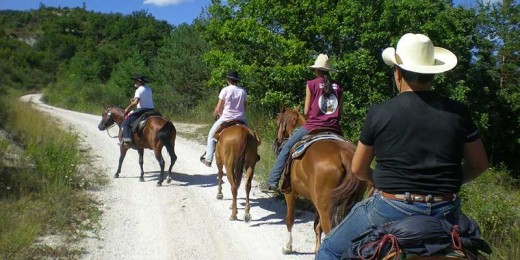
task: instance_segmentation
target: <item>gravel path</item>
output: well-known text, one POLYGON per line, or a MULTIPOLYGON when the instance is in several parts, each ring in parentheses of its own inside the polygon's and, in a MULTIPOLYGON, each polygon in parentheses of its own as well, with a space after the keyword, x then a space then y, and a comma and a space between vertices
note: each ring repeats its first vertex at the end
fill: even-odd
MULTIPOLYGON (((98 191, 93 191, 93 196, 99 201, 102 212, 101 228, 98 232, 99 238, 93 237, 85 239, 83 246, 86 252, 82 259, 271 259, 314 259, 314 250, 313 213, 299 212, 293 230, 293 248, 296 253, 289 255, 282 255, 282 247, 286 237, 285 216, 286 209, 283 201, 268 196, 260 192, 257 187, 258 183, 254 182, 251 197, 251 214, 252 220, 248 223, 243 221, 243 211, 245 203, 244 183, 241 185, 238 197, 239 209, 239 221, 229 221, 231 200, 231 193, 226 178, 223 188, 224 200, 217 200, 216 166, 209 168, 197 161, 205 147, 195 141, 178 136, 175 147, 178 159, 173 168, 174 176, 172 182, 156 188, 159 166, 151 150, 146 150, 144 158, 145 182, 139 182, 139 169, 137 152, 132 150, 127 153, 119 180, 111 178, 116 170, 119 153, 118 141, 108 136, 106 132, 96 129, 101 117, 52 107, 40 102, 41 94, 23 96, 22 100, 33 103, 40 109, 59 119, 65 126, 77 132, 95 158, 96 167, 110 178, 109 184, 98 191)), ((179 132, 191 131, 197 126, 173 122, 179 132)), ((168 166, 170 161, 164 148, 163 155, 168 166)))

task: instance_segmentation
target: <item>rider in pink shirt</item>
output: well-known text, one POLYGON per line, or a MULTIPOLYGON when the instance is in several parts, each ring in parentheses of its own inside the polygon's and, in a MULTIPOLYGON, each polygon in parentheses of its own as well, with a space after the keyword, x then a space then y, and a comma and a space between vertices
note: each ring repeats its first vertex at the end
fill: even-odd
POLYGON ((210 168, 211 166, 215 150, 215 141, 213 138, 215 133, 222 123, 233 120, 238 120, 243 122, 249 126, 245 112, 247 104, 247 94, 246 90, 238 85, 240 78, 237 71, 231 70, 228 72, 227 79, 228 85, 221 90, 219 96, 219 100, 214 111, 214 115, 217 119, 211 128, 208 134, 206 152, 200 158, 201 162, 210 168))

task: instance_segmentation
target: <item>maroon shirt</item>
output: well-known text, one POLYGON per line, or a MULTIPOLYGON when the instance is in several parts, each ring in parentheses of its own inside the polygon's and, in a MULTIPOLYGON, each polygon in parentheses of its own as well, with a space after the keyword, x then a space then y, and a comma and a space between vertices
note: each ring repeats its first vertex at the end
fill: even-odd
POLYGON ((340 112, 341 109, 340 104, 340 99, 343 93, 342 87, 335 81, 331 80, 332 88, 331 94, 328 98, 323 95, 324 79, 325 78, 319 77, 313 80, 307 81, 307 86, 309 89, 311 96, 311 103, 306 122, 303 127, 309 131, 322 127, 333 128, 339 130, 340 112))

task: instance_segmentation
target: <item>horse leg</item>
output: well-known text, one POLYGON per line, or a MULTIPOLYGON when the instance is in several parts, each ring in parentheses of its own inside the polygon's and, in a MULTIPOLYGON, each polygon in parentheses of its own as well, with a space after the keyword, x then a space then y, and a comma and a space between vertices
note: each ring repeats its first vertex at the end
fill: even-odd
POLYGON ((315 247, 315 252, 317 252, 318 251, 321 244, 321 235, 324 231, 325 234, 327 234, 330 232, 331 228, 331 209, 329 205, 324 205, 322 204, 326 202, 320 203, 321 202, 316 202, 316 216, 314 226, 316 238, 315 247))
POLYGON ((154 150, 155 157, 158 162, 160 166, 160 174, 159 179, 157 183, 157 186, 162 186, 162 182, 164 181, 164 174, 165 162, 163 158, 161 153, 162 147, 158 148, 156 147, 154 150))
POLYGON ((169 184, 171 181, 173 177, 172 174, 172 168, 175 163, 177 159, 177 157, 174 150, 173 149, 173 143, 172 146, 172 150, 170 154, 170 158, 171 160, 170 165, 168 171, 167 183, 169 184))
POLYGON ((284 194, 287 206, 286 221, 286 225, 288 233, 287 234, 286 242, 283 248, 283 254, 289 254, 293 252, 292 247, 292 228, 294 224, 295 201, 295 194, 293 190, 292 192, 288 194, 284 194))
POLYGON ((138 149, 139 159, 140 171, 141 169, 140 175, 140 179, 138 179, 142 182, 146 181, 144 179, 143 161, 144 162, 143 156, 144 154, 144 149, 140 148, 142 149, 138 149))
POLYGON ((316 212, 316 214, 314 224, 315 236, 316 234, 315 241, 315 254, 318 251, 321 243, 321 239, 322 227, 320 216, 318 212, 316 212))
POLYGON ((119 178, 119 175, 121 171, 123 161, 125 157, 128 150, 129 149, 121 145, 120 148, 120 155, 118 165, 118 167, 115 174, 114 173, 114 178, 119 178))
POLYGON ((232 197, 232 202, 231 207, 232 213, 230 217, 230 220, 237 220, 237 212, 238 214, 237 205, 237 199, 238 187, 236 182, 235 173, 233 173, 237 170, 235 168, 233 155, 231 155, 227 158, 226 165, 226 171, 229 183, 231 187, 232 197))
MULTIPOLYGON (((233 182, 230 182, 231 186, 232 198, 232 213, 230 217, 230 220, 235 221, 233 220, 237 220, 237 212, 238 214, 237 205, 237 197, 238 189, 237 185, 233 182)), ((230 174, 229 172, 228 175, 230 174)))
POLYGON ((222 200, 223 198, 222 187, 223 167, 222 163, 220 162, 219 161, 217 156, 217 160, 218 176, 217 175, 218 188, 217 197, 215 197, 219 200, 222 200))
POLYGON ((169 144, 170 145, 165 145, 169 154, 170 158, 170 165, 168 171, 168 176, 166 182, 169 184, 171 181, 173 177, 172 174, 172 168, 174 165, 177 159, 177 156, 174 149, 175 141, 175 137, 176 139, 175 133, 172 133, 172 137, 170 137, 169 144))
POLYGON ((244 220, 245 222, 249 222, 251 220, 250 209, 250 203, 249 198, 251 187, 251 183, 253 178, 254 170, 254 166, 249 166, 247 170, 246 181, 246 188, 245 186, 246 192, 246 203, 245 207, 244 220))

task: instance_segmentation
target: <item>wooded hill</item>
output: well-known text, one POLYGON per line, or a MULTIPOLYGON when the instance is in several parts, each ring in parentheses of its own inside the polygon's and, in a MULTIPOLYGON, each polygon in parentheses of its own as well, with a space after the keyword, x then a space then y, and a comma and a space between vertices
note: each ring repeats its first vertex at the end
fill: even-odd
POLYGON ((0 92, 4 93, 12 89, 27 91, 45 91, 48 102, 61 106, 96 113, 102 105, 108 103, 125 106, 133 93, 131 74, 142 73, 150 77, 158 109, 166 115, 182 114, 201 104, 213 103, 217 100, 213 95, 224 83, 224 74, 230 67, 238 70, 250 95, 250 104, 257 111, 262 111, 270 121, 281 105, 292 106, 303 104, 305 80, 312 78, 312 71, 308 69, 318 53, 327 53, 338 72, 331 75, 345 86, 344 118, 341 124, 347 138, 356 142, 369 105, 387 100, 394 95, 391 70, 382 62, 381 53, 384 48, 395 45, 402 34, 410 32, 427 34, 436 45, 450 49, 457 55, 459 61, 456 69, 435 78, 435 91, 465 103, 472 109, 474 119, 480 129, 493 166, 506 167, 516 179, 520 177, 520 14, 520 6, 512 0, 505 0, 499 5, 480 5, 476 8, 454 7, 450 0, 417 1, 413 0, 341 1, 230 0, 226 1, 213 0, 210 6, 191 24, 172 26, 156 19, 145 11, 135 12, 131 15, 94 13, 81 8, 53 8, 42 6, 36 11, 0 11, 0 52, 0 92))

